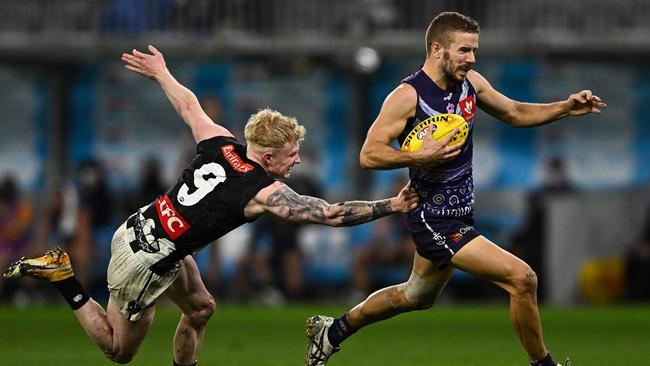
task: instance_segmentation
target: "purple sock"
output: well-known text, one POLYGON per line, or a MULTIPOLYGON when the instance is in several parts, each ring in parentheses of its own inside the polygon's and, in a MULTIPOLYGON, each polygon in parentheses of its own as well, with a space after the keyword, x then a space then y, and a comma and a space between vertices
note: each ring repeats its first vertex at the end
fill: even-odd
POLYGON ((531 366, 555 366, 557 365, 554 360, 553 361, 550 351, 545 357, 539 360, 534 361, 530 361, 531 366))
POLYGON ((341 318, 336 318, 331 326, 328 331, 328 338, 331 344, 336 347, 343 341, 356 332, 356 329, 350 326, 344 314, 341 318))

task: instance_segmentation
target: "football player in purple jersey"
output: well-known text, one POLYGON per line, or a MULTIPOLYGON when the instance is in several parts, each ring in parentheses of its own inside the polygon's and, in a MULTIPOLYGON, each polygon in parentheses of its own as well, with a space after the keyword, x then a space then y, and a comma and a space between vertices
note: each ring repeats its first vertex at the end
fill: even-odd
POLYGON ((422 68, 406 78, 386 97, 378 116, 369 130, 360 154, 360 163, 363 168, 382 169, 410 168, 411 185, 421 196, 421 206, 408 213, 408 226, 416 246, 412 273, 406 282, 379 290, 339 318, 317 315, 308 319, 307 328, 309 339, 306 362, 310 366, 325 365, 332 354, 340 349, 341 342, 363 327, 405 312, 430 308, 456 268, 489 280, 510 294, 510 318, 531 365, 556 366, 544 343, 536 298, 537 280, 535 272, 523 261, 482 236, 473 226, 474 185, 472 174, 472 134, 477 105, 489 114, 514 127, 534 127, 553 122, 568 116, 578 116, 599 112, 607 105, 588 89, 570 95, 566 100, 546 104, 524 103, 513 100, 496 91, 481 74, 473 70, 479 45, 479 24, 471 18, 455 12, 443 12, 433 19, 426 32, 426 59, 422 68), (464 144, 447 145, 455 132, 437 142, 426 135, 422 148, 414 153, 394 149, 390 144, 395 138, 401 145, 408 133, 420 122, 442 113, 453 113, 463 116, 469 125, 469 134, 464 144))

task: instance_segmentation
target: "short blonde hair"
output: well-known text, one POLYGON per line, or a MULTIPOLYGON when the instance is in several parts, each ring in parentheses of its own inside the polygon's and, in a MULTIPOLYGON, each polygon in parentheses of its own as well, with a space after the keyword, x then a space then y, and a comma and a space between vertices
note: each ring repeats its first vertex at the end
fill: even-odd
POLYGON ((264 147, 281 148, 287 143, 299 142, 303 140, 306 132, 305 127, 299 124, 296 118, 284 115, 279 112, 269 108, 265 108, 252 115, 246 124, 244 132, 247 143, 254 144, 264 147))

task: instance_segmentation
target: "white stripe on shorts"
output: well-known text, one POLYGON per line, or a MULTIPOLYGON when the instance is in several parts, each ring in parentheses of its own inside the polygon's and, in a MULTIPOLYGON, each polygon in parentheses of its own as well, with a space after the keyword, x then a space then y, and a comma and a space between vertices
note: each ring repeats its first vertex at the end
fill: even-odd
POLYGON ((424 210, 422 210, 420 215, 423 223, 432 234, 433 239, 436 243, 437 245, 442 246, 443 246, 453 255, 455 254, 453 250, 447 245, 445 237, 443 236, 439 233, 433 230, 426 221, 424 217, 424 210))

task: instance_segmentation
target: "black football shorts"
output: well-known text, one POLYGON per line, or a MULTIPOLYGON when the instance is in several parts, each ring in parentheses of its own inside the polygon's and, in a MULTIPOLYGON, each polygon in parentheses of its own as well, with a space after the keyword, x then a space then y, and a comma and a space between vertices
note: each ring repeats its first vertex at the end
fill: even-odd
POLYGON ((409 217, 408 225, 414 241, 416 245, 416 249, 419 255, 432 261, 439 270, 441 270, 449 266, 452 256, 466 244, 481 234, 473 227, 473 218, 464 216, 464 217, 434 218, 436 219, 420 217, 419 221, 416 217, 409 217))

